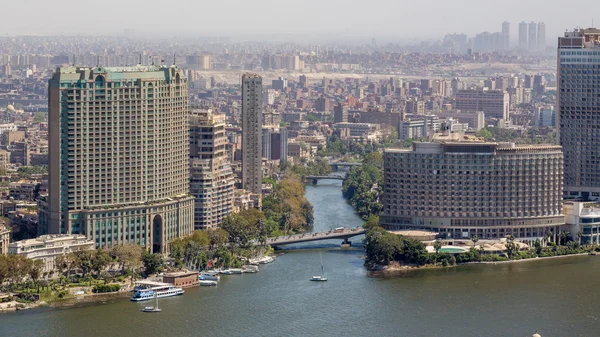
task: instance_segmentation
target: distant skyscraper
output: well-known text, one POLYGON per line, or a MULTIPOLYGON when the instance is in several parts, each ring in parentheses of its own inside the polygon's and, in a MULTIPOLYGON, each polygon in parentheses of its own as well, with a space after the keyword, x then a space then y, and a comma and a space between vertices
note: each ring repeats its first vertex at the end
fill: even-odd
POLYGON ((546 30, 545 23, 541 22, 539 22, 537 28, 537 48, 541 50, 544 50, 546 46, 546 30))
POLYGON ((233 212, 234 188, 235 180, 231 164, 227 156, 226 146, 227 142, 225 131, 225 116, 213 114, 212 110, 194 110, 190 120, 190 192, 195 198, 195 212, 194 221, 195 229, 211 228, 220 225, 224 217, 233 212))
POLYGON ((262 190, 262 95, 262 78, 255 74, 246 73, 242 77, 242 180, 243 188, 255 194, 261 194, 262 190))
POLYGON ((519 39, 518 48, 522 50, 526 50, 528 47, 528 24, 525 22, 521 22, 519 25, 519 39))
POLYGON ((529 23, 528 40, 528 50, 533 51, 537 50, 537 25, 534 21, 529 23))
POLYGON ((193 231, 194 198, 189 195, 189 167, 188 88, 184 71, 174 66, 138 66, 111 68, 101 67, 85 68, 67 67, 58 69, 49 82, 49 196, 39 202, 39 226, 41 234, 83 234, 95 242, 96 247, 107 247, 127 243, 139 244, 152 251, 166 253, 168 241, 189 234, 193 231))
POLYGON ((510 49, 510 23, 507 21, 506 21, 502 23, 502 31, 504 46, 504 50, 506 50, 510 49))
POLYGON ((600 199, 600 146, 598 142, 600 138, 600 87, 597 82, 600 75, 600 60, 598 56, 600 49, 600 29, 581 29, 571 32, 566 32, 564 36, 558 39, 557 99, 557 127, 565 158, 565 196, 579 196, 585 199, 600 199))

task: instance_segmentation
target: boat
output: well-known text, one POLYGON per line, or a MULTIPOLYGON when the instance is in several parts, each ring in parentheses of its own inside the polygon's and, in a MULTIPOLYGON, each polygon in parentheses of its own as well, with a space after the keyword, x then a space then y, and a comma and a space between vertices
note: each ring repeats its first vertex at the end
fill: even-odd
POLYGON ((138 302, 141 301, 150 300, 156 297, 157 298, 168 297, 182 295, 185 291, 181 288, 168 283, 155 282, 151 281, 137 281, 134 290, 134 294, 129 300, 138 302))
POLYGON ((227 275, 232 275, 233 273, 234 272, 230 269, 223 269, 225 270, 221 270, 220 273, 220 274, 227 275))
POLYGON ((319 276, 314 276, 309 280, 312 281, 323 282, 328 280, 324 273, 324 269, 322 257, 321 251, 320 250, 321 264, 321 275, 319 276))
POLYGON ((199 276, 199 280, 200 280, 219 281, 220 279, 218 272, 201 272, 199 276))
POLYGON ((242 267, 243 274, 244 273, 257 273, 259 270, 257 266, 251 265, 246 265, 242 267))
POLYGON ((158 306, 158 297, 156 291, 155 293, 156 305, 154 306, 148 306, 144 307, 143 312, 160 312, 161 310, 158 306))
POLYGON ((231 273, 234 274, 242 274, 243 272, 243 270, 238 268, 234 268, 236 269, 230 269, 231 273))
POLYGON ((217 281, 209 280, 200 280, 199 282, 201 286, 214 286, 218 285, 218 283, 217 281))

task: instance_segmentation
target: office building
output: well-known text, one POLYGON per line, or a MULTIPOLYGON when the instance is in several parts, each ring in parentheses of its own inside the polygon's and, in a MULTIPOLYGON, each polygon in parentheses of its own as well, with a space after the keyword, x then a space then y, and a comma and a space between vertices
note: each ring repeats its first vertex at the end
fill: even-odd
POLYGON ((233 212, 233 206, 235 183, 235 177, 226 151, 227 139, 225 131, 225 116, 216 114, 211 110, 199 110, 194 110, 190 118, 190 192, 195 197, 194 224, 195 229, 203 229, 215 227, 220 225, 224 217, 233 212))
POLYGON ((404 120, 400 120, 398 126, 398 139, 402 141, 408 139, 413 139, 426 138, 435 133, 439 131, 441 125, 438 116, 428 115, 417 118, 411 118, 404 120))
POLYGON ((528 47, 528 24, 525 22, 521 22, 519 25, 519 36, 518 49, 522 50, 526 50, 528 47))
POLYGON ((248 191, 255 194, 261 194, 262 190, 262 89, 262 78, 255 74, 246 73, 242 77, 242 180, 243 188, 248 191))
POLYGON ((189 195, 189 167, 188 88, 184 72, 176 66, 136 66, 132 67, 72 67, 58 68, 49 82, 49 170, 49 195, 39 202, 39 227, 41 234, 81 234, 92 240, 99 249, 126 243, 135 243, 155 252, 166 253, 169 240, 187 235, 193 231, 193 218, 194 198, 189 195))
POLYGON ((533 51, 537 50, 537 25, 534 21, 529 23, 528 32, 528 50, 533 51))
POLYGON ((557 125, 560 143, 563 147, 565 159, 565 196, 580 197, 584 199, 600 199, 600 148, 598 141, 600 134, 600 29, 580 29, 565 33, 564 37, 560 37, 558 41, 557 100, 557 125))
POLYGON ((463 134, 447 133, 431 142, 415 143, 412 149, 387 149, 384 153, 384 180, 383 213, 380 221, 384 228, 392 230, 407 229, 433 230, 440 233, 443 237, 458 238, 469 238, 476 235, 480 238, 492 239, 503 238, 509 234, 518 239, 530 242, 543 237, 547 231, 557 232, 565 220, 562 214, 563 158, 560 145, 516 145, 512 143, 488 143, 476 138, 468 138, 463 134))
POLYGON ((570 232, 574 239, 577 239, 577 233, 581 232, 581 244, 588 245, 593 244, 600 245, 600 205, 596 202, 587 202, 565 201, 563 205, 563 210, 565 217, 565 223, 567 231, 570 232))
POLYGON ((456 93, 455 102, 455 109, 465 112, 470 112, 483 111, 486 117, 500 119, 508 120, 509 116, 510 97, 508 93, 502 90, 460 90, 456 93))
POLYGON ((54 234, 56 235, 43 235, 33 239, 28 239, 10 243, 8 247, 8 253, 11 254, 21 255, 28 259, 39 260, 43 261, 42 272, 49 272, 56 271, 57 268, 55 264, 56 257, 68 254, 75 251, 84 250, 89 250, 94 249, 95 245, 94 241, 90 240, 83 235, 54 234))
POLYGON ((545 50, 546 44, 546 28, 545 23, 541 22, 537 24, 537 48, 542 51, 545 50))

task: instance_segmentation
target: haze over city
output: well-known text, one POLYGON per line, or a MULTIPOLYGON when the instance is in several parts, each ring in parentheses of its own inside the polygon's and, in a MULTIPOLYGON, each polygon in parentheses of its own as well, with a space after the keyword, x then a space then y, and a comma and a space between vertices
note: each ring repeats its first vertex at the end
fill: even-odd
POLYGON ((50 3, 44 0, 8 1, 2 5, 3 17, 0 23, 0 32, 10 35, 107 35, 122 34, 125 29, 134 30, 137 35, 145 37, 224 35, 250 38, 281 39, 287 36, 301 37, 305 39, 354 41, 375 36, 382 42, 409 39, 423 39, 440 38, 447 33, 465 33, 470 35, 484 31, 495 31, 502 21, 509 21, 512 25, 511 35, 516 36, 518 23, 522 21, 544 21, 547 25, 548 36, 555 36, 576 25, 591 26, 594 13, 600 13, 600 2, 589 0, 579 1, 575 7, 559 0, 509 0, 497 3, 473 0, 396 1, 392 0, 361 1, 327 0, 306 0, 288 6, 277 0, 246 1, 242 0, 210 1, 128 1, 108 0, 101 4, 70 0, 57 0, 50 3))

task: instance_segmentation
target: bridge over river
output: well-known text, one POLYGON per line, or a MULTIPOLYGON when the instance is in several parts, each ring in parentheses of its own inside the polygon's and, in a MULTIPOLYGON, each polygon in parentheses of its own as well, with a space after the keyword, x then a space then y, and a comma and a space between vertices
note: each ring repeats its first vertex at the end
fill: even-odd
POLYGON ((365 230, 361 227, 352 228, 334 229, 324 232, 307 233, 267 238, 266 244, 273 246, 273 247, 278 246, 297 243, 319 241, 323 240, 340 239, 342 240, 342 246, 351 244, 348 239, 365 233, 365 230))

